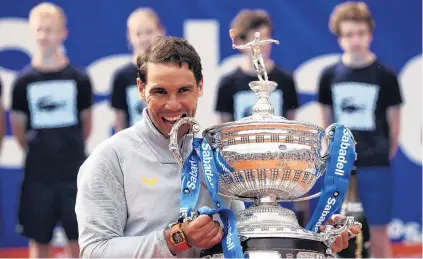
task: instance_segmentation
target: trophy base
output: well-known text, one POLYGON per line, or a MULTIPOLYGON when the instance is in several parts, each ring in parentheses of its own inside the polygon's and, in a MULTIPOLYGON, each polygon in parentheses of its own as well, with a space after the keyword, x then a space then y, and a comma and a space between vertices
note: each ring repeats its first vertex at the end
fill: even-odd
MULTIPOLYGON (((241 242, 244 255, 247 258, 265 258, 269 259, 276 258, 335 258, 334 256, 326 253, 327 247, 321 242, 310 240, 291 238, 286 238, 265 237, 261 238, 252 238, 241 242)), ((221 244, 220 243, 210 249, 201 251, 200 257, 205 258, 224 258, 221 244)))
POLYGON ((266 201, 263 197, 250 207, 242 211, 238 212, 237 219, 237 229, 240 236, 245 239, 252 238, 260 238, 264 237, 268 238, 272 237, 279 238, 288 238, 308 240, 318 241, 322 241, 321 235, 315 233, 307 230, 300 226, 294 212, 288 209, 282 207, 277 203, 270 199, 266 201))
MULTIPOLYGON (((285 258, 335 258, 330 254, 331 250, 325 243, 326 237, 322 235, 307 230, 300 226, 294 212, 288 209, 282 207, 275 201, 274 197, 263 197, 256 200, 255 204, 237 214, 237 228, 241 243, 244 255, 248 255, 248 258, 256 257, 285 258)), ((223 258, 222 246, 219 244, 212 248, 201 252, 201 257, 216 258, 223 258)))

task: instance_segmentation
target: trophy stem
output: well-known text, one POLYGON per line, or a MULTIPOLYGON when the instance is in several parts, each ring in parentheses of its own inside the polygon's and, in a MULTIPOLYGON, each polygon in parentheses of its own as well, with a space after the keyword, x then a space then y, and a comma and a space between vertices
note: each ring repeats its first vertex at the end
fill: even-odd
POLYGON ((278 202, 277 204, 277 199, 276 195, 275 195, 270 194, 265 196, 259 197, 256 198, 254 204, 257 206, 267 205, 268 206, 279 206, 278 202))
POLYGON ((257 103, 253 106, 252 110, 252 114, 269 114, 273 115, 274 113, 274 108, 270 102, 269 103, 269 98, 272 92, 276 89, 277 85, 277 83, 270 81, 254 81, 249 83, 249 85, 252 91, 254 91, 258 99, 257 103))

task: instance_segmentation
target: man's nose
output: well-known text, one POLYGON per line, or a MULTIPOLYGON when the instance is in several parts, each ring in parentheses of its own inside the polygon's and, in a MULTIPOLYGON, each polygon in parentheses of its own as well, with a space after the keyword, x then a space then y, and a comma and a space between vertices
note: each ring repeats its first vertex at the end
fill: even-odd
POLYGON ((44 31, 39 31, 37 37, 38 35, 38 39, 43 40, 47 37, 47 33, 44 31))
POLYGON ((166 105, 166 109, 172 111, 176 111, 180 109, 181 108, 181 104, 177 97, 175 96, 170 96, 168 100, 167 101, 166 105))

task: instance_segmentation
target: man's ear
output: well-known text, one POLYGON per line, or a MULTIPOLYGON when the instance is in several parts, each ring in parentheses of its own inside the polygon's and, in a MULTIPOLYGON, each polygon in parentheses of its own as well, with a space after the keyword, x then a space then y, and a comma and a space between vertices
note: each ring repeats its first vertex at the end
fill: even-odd
MULTIPOLYGON (((242 39, 238 37, 237 36, 234 40, 235 45, 242 45, 246 44, 246 40, 242 40, 242 39)), ((243 49, 239 49, 238 51, 242 53, 247 53, 250 51, 243 49)))
POLYGON ((69 32, 67 28, 66 27, 63 29, 62 36, 62 41, 66 41, 68 37, 69 32))
POLYGON ((234 43, 237 45, 243 45, 244 43, 245 42, 238 37, 235 37, 234 39, 234 43))
POLYGON ((137 86, 139 94, 143 102, 146 102, 145 95, 145 87, 139 78, 137 78, 137 86))
POLYGON ((127 45, 130 51, 133 51, 133 49, 130 38, 130 33, 129 28, 126 32, 127 45))
POLYGON ((198 97, 202 96, 203 92, 203 82, 204 76, 203 79, 200 80, 198 84, 198 97))

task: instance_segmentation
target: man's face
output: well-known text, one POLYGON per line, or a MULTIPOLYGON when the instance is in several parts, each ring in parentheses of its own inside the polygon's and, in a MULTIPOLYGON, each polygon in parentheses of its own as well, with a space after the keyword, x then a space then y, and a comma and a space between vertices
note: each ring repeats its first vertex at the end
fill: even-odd
POLYGON ((60 19, 56 15, 50 14, 40 14, 34 16, 30 21, 30 28, 38 49, 42 54, 50 54, 55 52, 60 47, 67 36, 67 31, 60 19))
MULTIPOLYGON (((198 98, 203 94, 203 81, 197 84, 192 71, 188 67, 185 62, 180 68, 178 64, 170 63, 164 63, 158 64, 148 63, 147 74, 147 84, 143 86, 141 82, 138 78, 138 87, 141 97, 146 104, 149 115, 154 124, 163 135, 168 136, 174 123, 182 117, 194 117, 196 113, 198 98)), ((186 125, 179 130, 179 136, 186 134, 190 127, 186 125)))
POLYGON ((358 21, 342 21, 339 26, 340 34, 338 38, 339 45, 343 50, 346 53, 354 55, 360 55, 364 54, 369 51, 370 46, 372 39, 372 35, 366 22, 358 21))
POLYGON ((131 46, 136 53, 141 53, 151 44, 152 40, 158 36, 163 36, 163 31, 158 25, 155 20, 151 19, 147 17, 136 17, 130 21, 128 28, 128 38, 131 46))
MULTIPOLYGON (((247 35, 245 41, 241 41, 240 44, 245 44, 255 39, 255 32, 260 32, 260 39, 263 40, 270 39, 271 37, 271 31, 269 27, 264 25, 262 26, 261 26, 256 29, 250 30, 247 35)), ((271 52, 272 44, 268 44, 261 46, 260 50, 264 60, 265 60, 269 59, 271 52)), ((251 51, 249 49, 247 50, 243 50, 243 53, 251 55, 251 51)))

